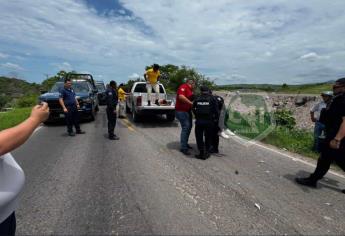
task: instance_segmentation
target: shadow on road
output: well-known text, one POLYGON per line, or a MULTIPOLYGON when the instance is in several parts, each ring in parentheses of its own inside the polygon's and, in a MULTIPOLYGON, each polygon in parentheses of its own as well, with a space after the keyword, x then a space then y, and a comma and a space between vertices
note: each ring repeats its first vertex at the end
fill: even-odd
MULTIPOLYGON (((317 189, 326 188, 327 188, 334 191, 342 193, 342 189, 339 188, 339 181, 338 181, 334 179, 330 178, 326 177, 328 178, 324 178, 318 182, 317 189)), ((310 173, 302 170, 299 171, 295 174, 297 175, 288 174, 283 177, 291 181, 298 186, 305 192, 309 193, 311 189, 311 188, 306 186, 300 185, 295 182, 295 178, 298 177, 306 177, 310 175, 310 173)))
POLYGON ((142 116, 140 117, 138 122, 134 122, 130 114, 127 114, 127 118, 131 123, 137 127, 143 128, 147 128, 166 127, 178 127, 178 124, 176 120, 172 122, 167 121, 165 117, 161 115, 148 115, 142 116))

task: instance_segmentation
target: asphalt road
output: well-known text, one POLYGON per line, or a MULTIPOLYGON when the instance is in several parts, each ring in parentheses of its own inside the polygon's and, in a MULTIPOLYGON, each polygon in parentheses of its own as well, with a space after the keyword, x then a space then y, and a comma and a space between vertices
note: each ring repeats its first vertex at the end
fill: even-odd
MULTIPOLYGON (((81 124, 87 134, 74 137, 66 136, 64 125, 44 126, 37 131, 26 144, 13 153, 16 159, 26 173, 26 183, 17 212, 17 234, 67 234, 71 235, 100 234, 167 234, 172 235, 189 234, 243 234, 315 234, 344 234, 345 196, 339 191, 345 187, 345 177, 330 173, 319 185, 318 189, 311 189, 296 185, 293 180, 296 175, 304 175, 313 170, 313 166, 307 162, 255 145, 249 146, 240 144, 234 140, 221 140, 220 149, 222 154, 204 161, 184 156, 178 151, 179 127, 177 122, 172 123, 165 122, 159 118, 149 118, 135 125, 129 120, 120 120, 115 131, 121 139, 117 141, 106 140, 106 120, 103 108, 94 122, 81 124)), ((196 151, 193 132, 190 142, 196 151)))

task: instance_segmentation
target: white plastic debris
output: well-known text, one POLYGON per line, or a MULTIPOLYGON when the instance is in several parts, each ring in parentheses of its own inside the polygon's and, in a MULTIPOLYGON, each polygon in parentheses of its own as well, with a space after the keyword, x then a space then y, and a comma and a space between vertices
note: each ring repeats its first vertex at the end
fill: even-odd
POLYGON ((260 211, 261 209, 261 208, 259 204, 257 203, 255 203, 255 207, 257 207, 260 211))
POLYGON ((333 219, 327 216, 322 217, 326 220, 332 221, 331 220, 333 219))
POLYGON ((333 204, 327 202, 326 204, 325 202, 325 205, 330 206, 333 204))

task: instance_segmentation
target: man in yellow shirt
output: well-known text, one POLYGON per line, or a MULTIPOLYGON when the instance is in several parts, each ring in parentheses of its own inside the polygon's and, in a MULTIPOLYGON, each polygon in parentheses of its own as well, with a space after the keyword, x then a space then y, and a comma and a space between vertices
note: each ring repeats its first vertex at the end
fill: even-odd
POLYGON ((160 90, 159 83, 158 84, 160 77, 159 65, 154 63, 153 68, 148 69, 145 73, 144 76, 144 77, 147 83, 146 88, 147 88, 148 102, 148 106, 152 105, 151 104, 151 97, 152 89, 154 89, 155 93, 156 96, 154 97, 156 98, 155 103, 157 105, 159 105, 159 101, 158 103, 159 98, 159 94, 160 90))
POLYGON ((125 106, 126 96, 126 92, 124 90, 124 86, 125 85, 121 84, 120 83, 118 91, 119 107, 119 118, 124 118, 125 116, 125 106))

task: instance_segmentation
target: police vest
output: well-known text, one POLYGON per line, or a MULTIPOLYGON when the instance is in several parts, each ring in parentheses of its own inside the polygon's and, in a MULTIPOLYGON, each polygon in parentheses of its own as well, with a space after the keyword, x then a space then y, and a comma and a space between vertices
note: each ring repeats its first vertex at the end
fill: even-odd
POLYGON ((195 102, 195 113, 196 119, 203 120, 212 120, 213 115, 212 112, 212 107, 211 109, 212 103, 211 105, 212 97, 210 96, 202 96, 198 98, 197 98, 195 102))

